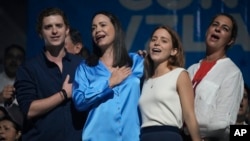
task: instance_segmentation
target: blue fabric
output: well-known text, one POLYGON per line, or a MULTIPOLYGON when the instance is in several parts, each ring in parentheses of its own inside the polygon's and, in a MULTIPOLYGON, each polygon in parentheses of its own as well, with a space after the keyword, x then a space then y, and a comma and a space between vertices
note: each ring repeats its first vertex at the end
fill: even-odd
POLYGON ((112 88, 113 89, 109 88, 108 83, 111 73, 100 60, 98 65, 93 67, 89 67, 83 61, 79 66, 76 71, 75 80, 73 84, 73 89, 72 98, 77 109, 81 111, 90 110, 84 129, 83 136, 82 134, 83 141, 139 141, 140 123, 139 113, 138 108, 138 102, 140 94, 140 80, 143 74, 143 58, 137 54, 131 53, 130 56, 133 61, 132 70, 132 74, 127 78, 120 84, 112 88))
MULTIPOLYGON (((32 101, 48 97, 58 92, 62 89, 62 85, 68 73, 70 76, 70 82, 72 82, 74 77, 76 67, 79 65, 82 60, 80 57, 75 56, 71 54, 67 54, 63 59, 63 69, 62 74, 57 65, 51 62, 45 57, 44 52, 33 59, 26 62, 20 67, 17 73, 15 85, 16 91, 16 95, 19 105, 25 116, 27 115, 30 105, 32 101)), ((80 141, 81 139, 82 128, 84 121, 84 114, 77 111, 74 107, 71 99, 65 103, 63 103, 44 115, 38 117, 31 120, 25 120, 24 126, 24 130, 22 134, 22 140, 25 141, 80 141)))

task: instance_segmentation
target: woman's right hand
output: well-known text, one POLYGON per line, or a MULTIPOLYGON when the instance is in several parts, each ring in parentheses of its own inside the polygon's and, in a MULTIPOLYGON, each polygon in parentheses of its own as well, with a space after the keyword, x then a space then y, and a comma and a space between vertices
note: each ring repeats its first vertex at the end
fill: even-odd
POLYGON ((131 74, 131 68, 129 67, 124 66, 122 67, 117 67, 113 69, 111 76, 109 80, 109 85, 111 88, 120 83, 125 79, 131 74))

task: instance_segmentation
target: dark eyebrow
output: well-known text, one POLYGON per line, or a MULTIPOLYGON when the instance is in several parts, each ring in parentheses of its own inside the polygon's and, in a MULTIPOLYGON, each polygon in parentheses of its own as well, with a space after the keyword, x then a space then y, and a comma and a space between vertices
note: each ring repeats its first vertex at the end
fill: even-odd
MULTIPOLYGON (((227 28, 230 29, 232 28, 226 24, 222 24, 222 26, 227 28)), ((220 22, 219 21, 215 21, 212 23, 220 24, 220 22)))
POLYGON ((58 26, 59 25, 60 26, 64 24, 62 23, 56 23, 58 24, 54 24, 58 26))

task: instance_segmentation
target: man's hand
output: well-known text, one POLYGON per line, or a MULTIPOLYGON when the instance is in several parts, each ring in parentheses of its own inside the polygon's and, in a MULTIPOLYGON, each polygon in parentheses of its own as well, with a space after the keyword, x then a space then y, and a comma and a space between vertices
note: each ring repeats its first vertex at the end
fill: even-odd
POLYGON ((69 83, 70 76, 68 75, 67 75, 64 81, 62 88, 63 89, 66 91, 68 99, 69 98, 73 97, 72 96, 72 83, 69 83))
POLYGON ((147 51, 145 50, 138 50, 137 53, 144 58, 148 55, 147 51))

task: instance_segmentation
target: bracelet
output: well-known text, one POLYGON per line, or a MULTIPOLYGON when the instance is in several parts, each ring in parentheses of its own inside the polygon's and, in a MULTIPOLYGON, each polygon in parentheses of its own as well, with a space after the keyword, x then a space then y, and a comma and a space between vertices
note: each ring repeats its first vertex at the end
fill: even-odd
POLYGON ((65 101, 68 99, 66 91, 63 89, 61 91, 63 95, 65 101))

